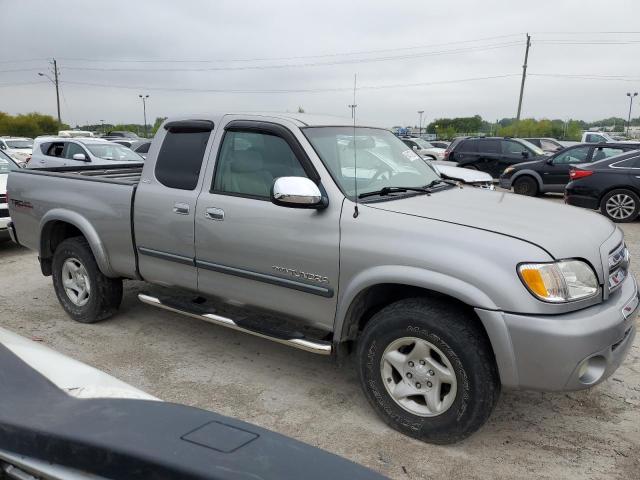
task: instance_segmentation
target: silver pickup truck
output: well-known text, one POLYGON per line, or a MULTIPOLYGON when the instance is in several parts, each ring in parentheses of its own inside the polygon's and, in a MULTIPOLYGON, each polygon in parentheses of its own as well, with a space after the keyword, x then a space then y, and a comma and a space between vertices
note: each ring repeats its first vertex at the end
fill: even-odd
POLYGON ((434 443, 451 443, 465 438, 486 422, 496 404, 502 386, 552 391, 585 389, 605 380, 620 365, 634 340, 638 295, 621 229, 595 213, 542 200, 459 185, 444 179, 388 130, 351 126, 340 120, 299 115, 224 115, 168 119, 156 134, 144 166, 118 165, 19 170, 11 173, 8 186, 13 240, 38 252, 43 275, 51 275, 60 304, 73 319, 86 323, 100 321, 118 312, 125 279, 148 281, 150 290, 138 296, 144 303, 340 360, 350 353, 355 356, 363 389, 372 406, 389 425, 410 436, 434 443))

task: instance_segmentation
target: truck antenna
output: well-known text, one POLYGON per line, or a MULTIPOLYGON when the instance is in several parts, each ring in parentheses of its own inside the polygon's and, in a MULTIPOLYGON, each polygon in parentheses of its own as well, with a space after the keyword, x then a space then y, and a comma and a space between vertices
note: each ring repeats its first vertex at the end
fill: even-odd
POLYGON ((357 218, 359 214, 358 205, 358 189, 357 166, 357 160, 356 137, 356 106, 357 108, 356 100, 357 74, 354 74, 353 101, 352 105, 350 107, 352 111, 353 127, 353 139, 352 141, 353 145, 354 159, 354 175, 355 197, 355 205, 354 209, 353 218, 357 218))

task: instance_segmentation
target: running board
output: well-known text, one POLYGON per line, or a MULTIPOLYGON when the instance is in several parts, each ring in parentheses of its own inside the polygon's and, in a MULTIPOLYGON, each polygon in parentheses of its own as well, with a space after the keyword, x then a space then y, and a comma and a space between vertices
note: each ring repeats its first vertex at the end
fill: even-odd
POLYGON ((332 346, 330 342, 319 340, 310 340, 300 336, 289 338, 279 332, 279 335, 271 335, 266 332, 261 332, 248 328, 242 326, 232 319, 217 314, 193 311, 188 310, 184 305, 177 306, 153 296, 142 293, 138 295, 139 300, 146 304, 184 315, 199 319, 211 323, 256 336, 270 340, 313 353, 323 355, 330 355, 332 351, 332 346))

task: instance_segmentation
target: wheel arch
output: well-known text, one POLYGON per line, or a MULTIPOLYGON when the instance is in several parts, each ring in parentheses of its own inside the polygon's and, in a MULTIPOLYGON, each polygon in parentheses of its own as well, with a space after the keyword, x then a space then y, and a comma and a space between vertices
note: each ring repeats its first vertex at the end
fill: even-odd
POLYGON ((538 185, 538 191, 544 191, 544 185, 541 177, 539 173, 533 170, 527 169, 523 169, 525 170, 520 170, 515 172, 511 179, 511 183, 512 187, 516 180, 521 177, 525 176, 529 176, 535 179, 538 185))
POLYGON ((56 247, 65 239, 81 235, 86 239, 101 271, 108 277, 116 277, 110 265, 108 254, 99 236, 89 221, 79 213, 64 209, 52 209, 44 215, 40 222, 39 255, 42 273, 48 277, 52 272, 52 260, 56 247))

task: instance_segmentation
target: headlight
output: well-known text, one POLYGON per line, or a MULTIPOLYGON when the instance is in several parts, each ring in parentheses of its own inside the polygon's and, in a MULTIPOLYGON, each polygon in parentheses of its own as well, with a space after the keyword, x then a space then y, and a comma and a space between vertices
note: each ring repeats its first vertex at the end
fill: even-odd
POLYGON ((514 170, 514 167, 507 167, 503 172, 504 175, 508 174, 514 170))
POLYGON ((553 263, 542 263, 522 264, 518 266, 518 273, 522 281, 531 293, 541 300, 548 302, 559 303, 573 301, 593 296, 599 292, 599 286, 595 273, 585 262, 577 260, 564 260, 553 263))

